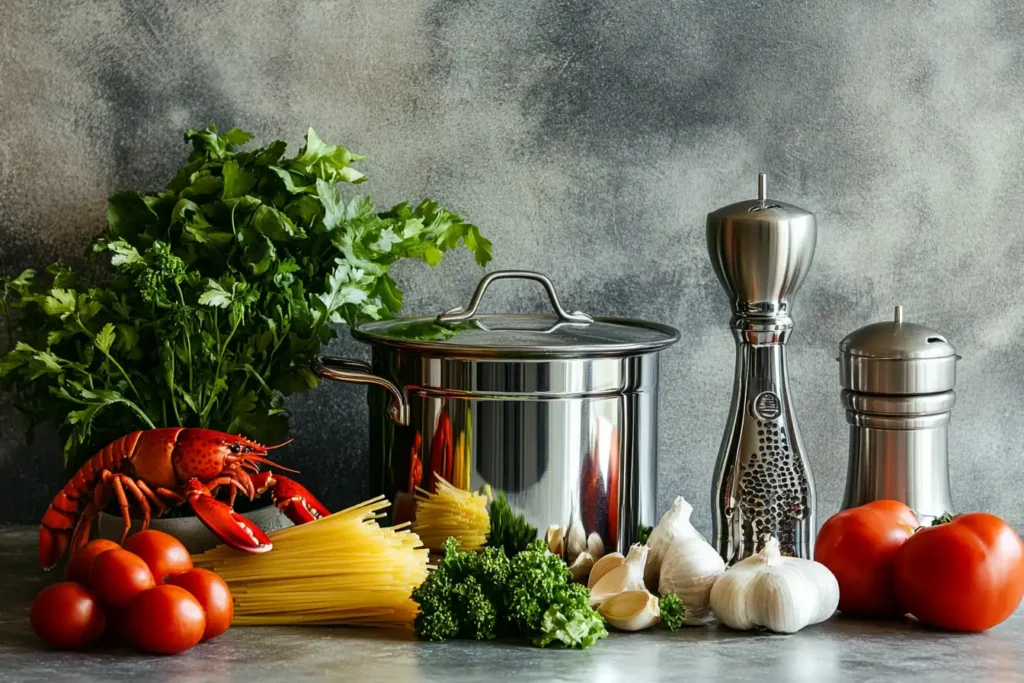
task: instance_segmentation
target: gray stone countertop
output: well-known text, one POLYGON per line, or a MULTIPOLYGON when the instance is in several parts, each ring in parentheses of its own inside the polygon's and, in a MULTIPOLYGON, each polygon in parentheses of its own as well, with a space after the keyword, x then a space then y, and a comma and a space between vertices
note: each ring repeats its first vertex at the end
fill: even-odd
POLYGON ((0 536, 0 681, 201 681, 242 680, 251 683, 286 680, 292 682, 322 680, 376 681, 583 681, 591 683, 666 681, 901 681, 914 680, 983 681, 1024 680, 1024 615, 1020 611, 1005 623, 984 634, 954 634, 932 631, 911 622, 867 622, 837 617, 789 636, 734 632, 722 627, 692 628, 673 634, 662 630, 636 634, 614 633, 587 651, 547 650, 509 642, 453 642, 441 645, 418 642, 410 633, 368 629, 312 627, 235 627, 220 637, 175 657, 146 656, 129 650, 51 651, 35 638, 28 623, 28 608, 35 594, 53 577, 39 572, 35 553, 36 529, 4 526, 0 536))

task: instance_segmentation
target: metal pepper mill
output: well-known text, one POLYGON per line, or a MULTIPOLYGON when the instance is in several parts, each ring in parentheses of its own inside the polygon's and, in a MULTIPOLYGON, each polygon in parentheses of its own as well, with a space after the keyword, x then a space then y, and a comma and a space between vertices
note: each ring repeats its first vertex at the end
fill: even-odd
POLYGON ((812 212, 767 198, 765 173, 758 176, 758 198, 723 207, 707 215, 706 234, 708 251, 715 272, 729 296, 733 313, 730 324, 736 343, 736 364, 732 403, 715 470, 712 491, 714 545, 725 561, 732 564, 760 550, 770 535, 778 538, 783 554, 810 559, 813 555, 815 504, 813 480, 795 416, 788 380, 785 345, 793 326, 790 301, 809 271, 816 244, 816 219, 812 212))

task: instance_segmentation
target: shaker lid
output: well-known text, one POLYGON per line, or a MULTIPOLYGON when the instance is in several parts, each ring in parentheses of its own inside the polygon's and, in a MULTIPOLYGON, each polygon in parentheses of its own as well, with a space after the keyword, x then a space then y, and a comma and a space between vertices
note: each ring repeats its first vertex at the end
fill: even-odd
POLYGON ((954 346, 948 342, 944 336, 932 329, 920 324, 904 322, 902 306, 896 306, 894 320, 867 325, 853 332, 844 338, 840 344, 840 351, 844 354, 882 360, 938 359, 957 355, 954 346))
POLYGON ((851 391, 869 394, 899 396, 935 394, 952 390, 955 385, 957 356, 954 347, 941 334, 923 325, 903 322, 902 306, 896 306, 894 320, 867 325, 848 335, 840 344, 840 377, 842 386, 851 391))
POLYGON ((468 309, 456 308, 438 315, 367 322, 357 325, 351 334, 361 340, 447 357, 474 358, 577 358, 630 356, 661 350, 679 340, 679 331, 669 326, 641 320, 621 318, 594 318, 582 312, 569 312, 561 307, 550 280, 542 274, 528 271, 496 271, 485 276, 478 285, 468 309), (544 285, 555 314, 481 314, 477 312, 485 290, 494 280, 508 278, 536 280, 544 285))

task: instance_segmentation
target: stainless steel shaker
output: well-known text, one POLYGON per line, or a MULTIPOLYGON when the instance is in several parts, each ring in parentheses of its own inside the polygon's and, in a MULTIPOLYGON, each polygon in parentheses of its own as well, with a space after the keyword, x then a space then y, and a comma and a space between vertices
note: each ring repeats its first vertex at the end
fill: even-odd
POLYGON ((900 500, 914 509, 923 525, 953 509, 949 491, 947 448, 947 430, 955 400, 957 350, 941 334, 923 325, 904 322, 902 307, 896 306, 894 320, 867 325, 848 335, 840 344, 841 398, 850 428, 849 461, 843 509, 882 499, 900 500))
POLYGON ((728 563, 739 561, 761 549, 769 536, 777 537, 785 554, 811 559, 815 532, 815 502, 813 481, 796 419, 788 381, 785 346, 793 326, 790 302, 810 268, 816 244, 816 220, 813 214, 798 207, 767 198, 765 174, 758 177, 758 198, 726 206, 708 214, 706 228, 707 247, 714 270, 730 298, 733 313, 730 324, 736 344, 736 367, 731 407, 714 474, 712 500, 715 547, 728 563))

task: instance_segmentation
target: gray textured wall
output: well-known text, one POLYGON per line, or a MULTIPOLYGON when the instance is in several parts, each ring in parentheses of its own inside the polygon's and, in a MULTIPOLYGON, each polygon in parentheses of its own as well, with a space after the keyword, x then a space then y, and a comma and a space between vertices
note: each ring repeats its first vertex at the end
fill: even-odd
MULTIPOLYGON (((1024 10, 1019 0, 944 2, 649 1, 607 0, 252 2, 65 2, 6 0, 0 10, 0 272, 40 265, 57 256, 74 263, 103 221, 105 195, 118 188, 162 186, 185 153, 180 130, 212 122, 298 143, 306 125, 369 156, 370 190, 382 203, 431 195, 476 221, 495 242, 495 267, 526 267, 550 273, 570 306, 600 314, 638 316, 677 325, 684 339, 664 356, 661 505, 679 492, 696 501, 699 526, 709 528, 708 488, 731 391, 733 356, 726 303, 705 256, 702 219, 709 209, 752 196, 755 172, 769 171, 772 195, 816 211, 821 225, 816 261, 796 302, 791 357, 792 386, 818 485, 820 518, 838 509, 845 477, 846 427, 838 398, 836 344, 846 333, 904 304, 908 318, 946 333, 963 355, 950 445, 953 494, 961 509, 989 509, 1024 527, 1020 350, 1024 318, 1019 282, 1024 245, 1021 188, 1024 182, 1024 10)), ((351 502, 365 492, 367 437, 363 390, 331 386, 294 401, 296 441, 288 460, 323 481, 329 503, 351 502)), ((25 446, 19 417, 0 403, 0 520, 36 521, 63 478, 53 437, 25 446)), ((464 301, 481 272, 462 254, 436 269, 404 263, 395 274, 406 289, 407 313, 432 312, 464 301)), ((494 292, 493 307, 542 307, 540 294, 511 285, 494 292)), ((341 350, 366 353, 347 340, 341 350)))

